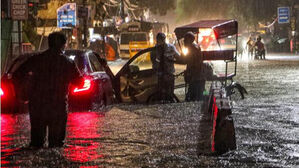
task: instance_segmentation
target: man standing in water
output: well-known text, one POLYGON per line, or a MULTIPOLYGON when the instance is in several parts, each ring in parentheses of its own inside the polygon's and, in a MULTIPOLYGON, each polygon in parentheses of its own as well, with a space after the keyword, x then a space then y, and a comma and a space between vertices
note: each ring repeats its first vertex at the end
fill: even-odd
POLYGON ((176 49, 174 45, 166 43, 166 37, 164 33, 158 33, 156 37, 157 45, 156 43, 155 49, 151 54, 151 58, 153 65, 153 69, 157 71, 158 77, 158 81, 159 91, 161 94, 161 99, 164 100, 170 99, 173 96, 174 92, 174 85, 175 79, 174 74, 175 70, 174 65, 175 60, 180 56, 179 52, 176 49))
POLYGON ((195 35, 191 32, 187 32, 184 36, 184 45, 188 50, 188 52, 184 58, 184 62, 188 65, 187 66, 185 73, 185 81, 188 85, 188 90, 186 96, 186 101, 198 101, 203 99, 203 92, 205 88, 205 80, 202 73, 203 64, 203 60, 200 47, 197 44, 193 43, 195 39, 195 35))
POLYGON ((67 101, 68 87, 70 83, 77 83, 81 82, 80 74, 74 63, 67 58, 63 53, 66 42, 66 38, 64 34, 58 32, 54 32, 49 35, 48 39, 49 49, 41 53, 31 57, 19 68, 15 74, 19 80, 28 75, 30 79, 29 97, 29 110, 31 129, 31 137, 30 148, 41 148, 44 146, 47 130, 48 128, 48 137, 49 147, 62 147, 64 143, 66 129, 67 115, 67 101))

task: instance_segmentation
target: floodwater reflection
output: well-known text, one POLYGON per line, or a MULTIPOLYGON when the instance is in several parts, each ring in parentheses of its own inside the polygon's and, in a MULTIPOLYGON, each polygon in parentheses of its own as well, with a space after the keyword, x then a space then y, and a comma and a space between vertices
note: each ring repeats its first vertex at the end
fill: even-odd
POLYGON ((12 159, 22 146, 20 146, 19 142, 28 143, 28 139, 27 138, 29 135, 28 129, 23 129, 23 126, 29 125, 29 119, 28 117, 24 117, 22 113, 20 118, 20 115, 1 114, 1 165, 9 164, 12 159))
POLYGON ((1 114, 1 165, 9 163, 5 158, 12 155, 16 149, 7 148, 7 146, 10 144, 8 143, 14 139, 10 136, 14 131, 15 133, 15 129, 14 126, 16 122, 15 121, 11 115, 7 115, 1 114))
POLYGON ((45 147, 37 150, 29 150, 27 147, 30 140, 30 129, 29 114, 1 114, 1 167, 13 167, 17 166, 26 167, 61 167, 57 165, 64 165, 68 167, 73 167, 79 164, 80 165, 83 163, 87 164, 93 162, 94 164, 96 160, 100 160, 104 156, 101 152, 102 145, 100 139, 102 135, 101 133, 104 117, 104 113, 94 112, 77 112, 68 114, 66 146, 62 148, 49 148, 45 147))
POLYGON ((95 140, 100 139, 101 135, 98 128, 103 124, 104 115, 99 113, 93 112, 77 112, 75 113, 70 113, 68 117, 67 138, 67 145, 64 149, 63 154, 67 160, 74 162, 88 162, 93 161, 99 158, 104 157, 100 152, 102 146, 100 142, 95 140))

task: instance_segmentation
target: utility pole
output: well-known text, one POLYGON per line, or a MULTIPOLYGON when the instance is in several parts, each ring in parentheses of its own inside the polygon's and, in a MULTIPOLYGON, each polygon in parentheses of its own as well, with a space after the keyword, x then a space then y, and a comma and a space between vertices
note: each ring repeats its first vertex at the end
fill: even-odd
POLYGON ((295 54, 297 51, 297 34, 298 34, 296 30, 297 28, 296 22, 297 18, 296 14, 297 11, 295 7, 295 3, 293 3, 292 6, 290 23, 291 29, 291 33, 293 41, 292 45, 292 49, 295 54))
POLYGON ((18 46, 19 44, 18 50, 19 48, 19 55, 23 54, 22 53, 22 29, 21 25, 22 27, 22 23, 19 19, 18 22, 18 44, 19 42, 18 46))
POLYGON ((124 4, 123 0, 121 0, 120 9, 120 15, 123 21, 125 20, 125 13, 124 8, 124 4))
MULTIPOLYGON (((88 10, 87 9, 87 13, 83 19, 83 33, 84 37, 83 42, 83 47, 86 48, 87 46, 87 31, 88 27, 87 29, 88 14, 88 10)), ((87 0, 83 0, 83 8, 85 9, 87 5, 87 0)))

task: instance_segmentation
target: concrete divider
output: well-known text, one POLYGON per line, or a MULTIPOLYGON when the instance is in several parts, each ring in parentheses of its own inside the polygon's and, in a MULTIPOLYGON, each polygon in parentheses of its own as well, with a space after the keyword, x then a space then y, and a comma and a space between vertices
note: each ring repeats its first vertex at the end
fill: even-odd
POLYGON ((209 96, 205 97, 205 99, 202 105, 201 112, 204 113, 203 117, 201 118, 199 131, 200 133, 199 137, 198 150, 198 155, 205 154, 222 154, 232 150, 236 149, 236 144, 235 131, 233 119, 231 115, 232 113, 232 109, 230 101, 230 98, 225 96, 225 90, 221 88, 221 83, 217 82, 212 82, 210 89, 209 96))

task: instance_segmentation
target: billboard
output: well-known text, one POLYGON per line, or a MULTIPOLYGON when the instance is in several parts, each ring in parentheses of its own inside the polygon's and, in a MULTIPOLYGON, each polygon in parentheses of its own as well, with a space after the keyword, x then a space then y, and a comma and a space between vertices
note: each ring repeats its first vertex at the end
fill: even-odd
POLYGON ((72 28, 76 26, 76 3, 67 3, 57 9, 57 27, 62 28, 72 28))

